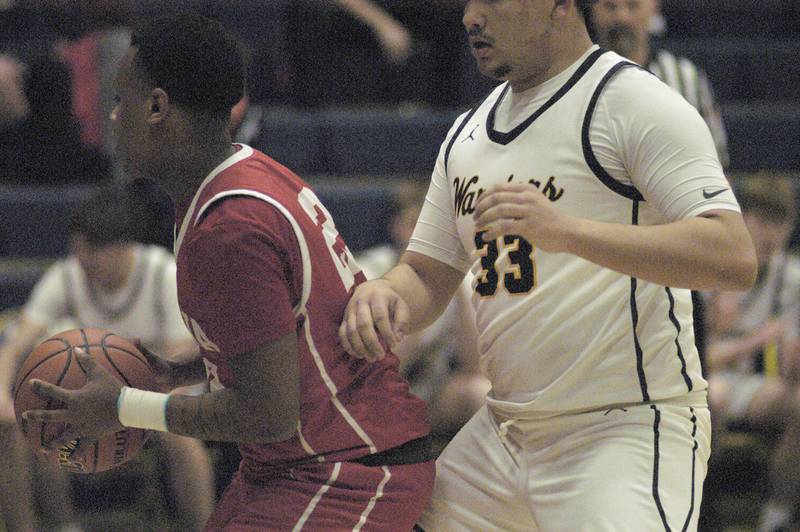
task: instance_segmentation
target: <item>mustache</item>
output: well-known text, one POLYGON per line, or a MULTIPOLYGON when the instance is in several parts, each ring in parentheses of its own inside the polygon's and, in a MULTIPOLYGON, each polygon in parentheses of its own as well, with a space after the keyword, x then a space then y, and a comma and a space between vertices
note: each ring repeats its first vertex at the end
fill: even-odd
POLYGON ((493 40, 485 35, 480 28, 474 28, 474 27, 467 30, 467 36, 473 38, 477 38, 491 44, 493 40))

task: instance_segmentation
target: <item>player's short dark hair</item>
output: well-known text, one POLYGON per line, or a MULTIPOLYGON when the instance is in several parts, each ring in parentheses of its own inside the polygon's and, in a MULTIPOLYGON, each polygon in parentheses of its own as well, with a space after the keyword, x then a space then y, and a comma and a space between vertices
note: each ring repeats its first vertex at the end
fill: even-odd
POLYGON ((738 199, 743 212, 754 214, 763 220, 776 224, 791 223, 797 218, 797 191, 793 179, 784 175, 763 172, 744 178, 738 188, 738 199))
POLYGON ((136 48, 136 64, 155 86, 164 89, 172 102, 189 110, 213 113, 227 113, 245 94, 245 64, 242 48, 238 42, 218 21, 190 13, 168 15, 143 21, 132 35, 131 46, 136 48))
POLYGON ((133 240, 136 221, 132 196, 126 187, 114 184, 101 187, 81 202, 72 210, 68 222, 68 234, 73 235, 79 235, 85 238, 89 244, 95 247, 101 247, 113 244, 127 242, 133 240))

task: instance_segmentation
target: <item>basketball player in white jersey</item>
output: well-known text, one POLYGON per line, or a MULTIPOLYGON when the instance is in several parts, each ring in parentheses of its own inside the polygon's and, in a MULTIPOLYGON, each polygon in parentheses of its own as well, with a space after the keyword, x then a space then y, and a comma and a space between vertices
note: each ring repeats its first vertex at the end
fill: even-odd
MULTIPOLYGON (((71 254, 66 258, 55 262, 40 279, 0 349, 0 422, 14 423, 13 402, 11 392, 16 367, 37 342, 62 330, 79 327, 94 327, 108 329, 121 336, 139 340, 149 348, 162 350, 174 360, 197 353, 197 346, 183 322, 179 311, 175 278, 176 267, 174 255, 160 246, 142 245, 132 240, 133 214, 130 195, 124 187, 111 186, 99 190, 74 209, 68 222, 71 254)), ((163 453, 172 466, 168 476, 177 516, 189 530, 199 530, 211 512, 214 497, 212 464, 207 450, 201 442, 172 435, 160 436, 157 454, 163 453)), ((47 498, 53 500, 67 494, 58 492, 56 472, 45 471, 50 490, 47 498)), ((28 473, 22 470, 28 463, 16 464, 9 460, 8 466, 19 478, 28 473)))
POLYGON ((483 74, 505 81, 474 109, 458 118, 442 145, 418 225, 400 264, 379 279, 357 287, 345 313, 339 337, 353 355, 379 360, 404 334, 419 329, 439 314, 468 270, 472 272, 481 366, 493 385, 486 404, 453 439, 438 460, 433 500, 418 524, 427 531, 552 531, 695 530, 709 451, 710 423, 705 387, 693 336, 690 289, 744 290, 753 284, 756 268, 755 252, 706 125, 693 107, 650 73, 591 42, 584 22, 592 0, 468 0, 463 19, 478 66, 483 74))

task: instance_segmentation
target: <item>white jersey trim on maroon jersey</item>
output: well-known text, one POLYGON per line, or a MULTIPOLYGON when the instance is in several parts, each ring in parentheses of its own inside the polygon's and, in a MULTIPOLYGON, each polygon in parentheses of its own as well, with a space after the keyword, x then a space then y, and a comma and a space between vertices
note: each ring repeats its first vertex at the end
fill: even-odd
POLYGON ((314 361, 317 366, 320 375, 331 394, 331 401, 346 421, 356 433, 369 447, 371 455, 377 452, 377 447, 366 432, 353 417, 339 399, 337 386, 330 377, 324 365, 322 358, 317 349, 310 331, 310 320, 307 315, 303 326, 308 347, 314 361))

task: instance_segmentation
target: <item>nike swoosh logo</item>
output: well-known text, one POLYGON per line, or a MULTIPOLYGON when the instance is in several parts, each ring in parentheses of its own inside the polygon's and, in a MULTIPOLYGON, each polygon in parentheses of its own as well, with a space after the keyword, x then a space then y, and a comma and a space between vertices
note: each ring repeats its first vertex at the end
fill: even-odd
POLYGON ((702 193, 704 198, 706 199, 710 199, 719 195, 728 190, 726 187, 722 189, 711 192, 709 192, 705 189, 704 188, 702 193))

